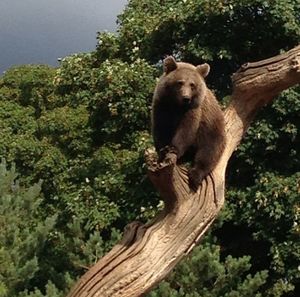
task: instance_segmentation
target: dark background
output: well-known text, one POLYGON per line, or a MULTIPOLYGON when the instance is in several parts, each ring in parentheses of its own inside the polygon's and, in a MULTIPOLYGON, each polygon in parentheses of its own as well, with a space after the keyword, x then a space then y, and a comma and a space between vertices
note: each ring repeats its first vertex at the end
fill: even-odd
POLYGON ((121 13, 125 6, 127 0, 47 0, 0 0, 0 76, 8 68, 14 65, 23 64, 40 63, 44 64, 57 65, 57 59, 73 53, 85 52, 95 49, 96 43, 96 33, 99 31, 116 31, 116 16, 121 13))

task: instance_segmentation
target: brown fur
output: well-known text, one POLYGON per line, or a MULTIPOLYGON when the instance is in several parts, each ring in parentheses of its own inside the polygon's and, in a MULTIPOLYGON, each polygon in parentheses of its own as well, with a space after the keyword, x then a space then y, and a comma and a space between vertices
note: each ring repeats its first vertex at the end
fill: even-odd
POLYGON ((189 172, 189 178, 191 189, 196 190, 205 176, 206 176, 214 169, 223 151, 225 142, 224 131, 224 119, 223 114, 214 95, 207 87, 204 80, 209 71, 209 64, 203 64, 196 67, 187 63, 176 62, 173 57, 167 57, 164 61, 164 73, 158 81, 154 94, 152 108, 152 130, 155 146, 160 158, 164 158, 163 150, 166 146, 170 146, 176 151, 178 162, 184 158, 194 162, 189 172))

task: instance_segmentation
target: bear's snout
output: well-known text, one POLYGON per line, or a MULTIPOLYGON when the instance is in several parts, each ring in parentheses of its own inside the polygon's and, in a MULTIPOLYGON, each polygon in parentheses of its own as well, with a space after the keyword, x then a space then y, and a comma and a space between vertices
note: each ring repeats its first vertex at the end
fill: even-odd
POLYGON ((189 96, 183 96, 182 100, 184 104, 188 105, 189 104, 191 103, 191 97, 189 96))

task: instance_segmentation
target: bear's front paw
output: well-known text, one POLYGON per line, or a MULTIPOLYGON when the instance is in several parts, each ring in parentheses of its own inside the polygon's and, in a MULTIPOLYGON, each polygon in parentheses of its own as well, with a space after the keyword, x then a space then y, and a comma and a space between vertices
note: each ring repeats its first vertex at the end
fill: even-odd
POLYGON ((177 151, 175 147, 171 146, 166 146, 161 149, 160 148, 158 161, 159 163, 163 162, 166 163, 176 163, 177 157, 177 151), (175 162, 174 162, 174 158, 176 157, 175 162))
POLYGON ((161 162, 166 165, 176 164, 177 160, 177 155, 171 152, 169 153, 167 153, 163 161, 161 162))
POLYGON ((198 188, 202 181, 204 177, 203 173, 198 169, 194 168, 191 168, 188 173, 189 181, 189 185, 191 189, 195 192, 197 192, 198 188))

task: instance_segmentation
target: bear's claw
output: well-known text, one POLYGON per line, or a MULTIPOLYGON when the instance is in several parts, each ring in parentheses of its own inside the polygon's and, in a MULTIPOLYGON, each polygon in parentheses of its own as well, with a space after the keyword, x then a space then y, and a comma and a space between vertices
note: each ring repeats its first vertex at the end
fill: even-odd
POLYGON ((189 181, 189 185, 191 189, 196 193, 204 177, 202 173, 198 170, 194 168, 191 168, 188 173, 189 181))

